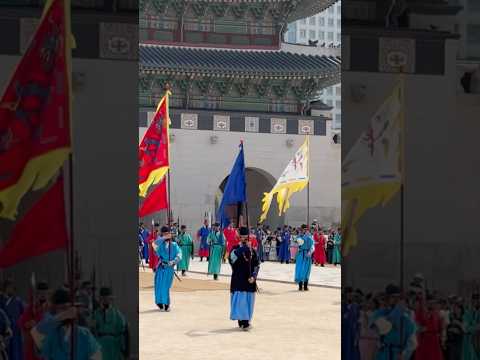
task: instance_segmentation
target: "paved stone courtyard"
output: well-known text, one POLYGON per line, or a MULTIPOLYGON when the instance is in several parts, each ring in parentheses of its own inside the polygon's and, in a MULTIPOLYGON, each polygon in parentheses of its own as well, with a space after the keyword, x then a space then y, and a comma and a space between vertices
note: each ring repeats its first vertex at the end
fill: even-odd
MULTIPOLYGON (((168 358, 179 358, 183 360, 222 359, 238 360, 261 359, 290 360, 319 359, 340 360, 340 268, 321 268, 313 267, 311 279, 320 285, 334 286, 339 288, 312 286, 309 292, 299 292, 294 284, 259 280, 260 291, 257 295, 253 323, 253 329, 249 332, 242 332, 236 326, 236 322, 229 320, 229 277, 225 276, 216 281, 202 273, 190 273, 180 281, 175 280, 171 294, 172 298, 172 311, 168 313, 158 311, 153 300, 153 273, 149 270, 140 270, 139 316, 140 358, 144 360, 158 360, 168 358)), ((294 264, 263 263, 262 268, 263 276, 268 279, 273 277, 281 281, 292 281, 294 264)), ((206 262, 200 263, 197 258, 192 264, 192 270, 201 272, 206 270, 206 262)), ((224 265, 221 272, 228 273, 228 265, 224 265)))

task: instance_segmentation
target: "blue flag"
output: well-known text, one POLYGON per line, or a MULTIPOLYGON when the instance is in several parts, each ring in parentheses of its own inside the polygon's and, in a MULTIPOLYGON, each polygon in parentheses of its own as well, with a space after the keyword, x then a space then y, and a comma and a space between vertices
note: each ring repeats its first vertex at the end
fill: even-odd
POLYGON ((222 200, 217 213, 217 220, 221 225, 223 227, 227 227, 230 221, 226 212, 226 207, 230 205, 236 205, 240 203, 246 202, 246 187, 245 166, 244 159, 243 142, 240 145, 240 150, 230 174, 224 189, 222 200))

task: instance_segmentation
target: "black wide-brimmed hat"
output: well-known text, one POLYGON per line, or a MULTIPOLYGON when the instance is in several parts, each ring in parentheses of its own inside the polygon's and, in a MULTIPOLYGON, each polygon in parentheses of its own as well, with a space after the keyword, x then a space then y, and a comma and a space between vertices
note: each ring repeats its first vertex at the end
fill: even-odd
POLYGON ((168 233, 170 232, 170 228, 166 226, 162 226, 161 229, 161 233, 168 233))
POLYGON ((38 282, 36 286, 36 290, 41 291, 45 291, 49 289, 49 287, 47 283, 45 282, 38 282))
POLYGON ((390 284, 386 287, 385 292, 387 296, 399 296, 401 293, 401 291, 399 287, 393 284, 390 284))
POLYGON ((112 289, 109 287, 103 287, 101 288, 99 293, 101 297, 112 297, 113 295, 112 289))
POLYGON ((248 236, 249 234, 249 229, 246 227, 240 227, 239 231, 239 235, 242 236, 248 236))
POLYGON ((62 288, 55 290, 55 291, 52 296, 52 303, 55 305, 61 305, 66 304, 71 302, 70 293, 67 289, 63 288, 62 288))

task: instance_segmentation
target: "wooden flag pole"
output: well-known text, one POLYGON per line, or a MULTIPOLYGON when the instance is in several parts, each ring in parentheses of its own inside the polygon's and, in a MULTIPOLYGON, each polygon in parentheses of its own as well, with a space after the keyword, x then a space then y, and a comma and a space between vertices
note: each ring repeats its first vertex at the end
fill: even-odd
POLYGON ((309 135, 307 135, 307 156, 308 154, 307 163, 307 175, 308 179, 307 186, 307 222, 306 224, 309 228, 310 224, 310 150, 309 135))

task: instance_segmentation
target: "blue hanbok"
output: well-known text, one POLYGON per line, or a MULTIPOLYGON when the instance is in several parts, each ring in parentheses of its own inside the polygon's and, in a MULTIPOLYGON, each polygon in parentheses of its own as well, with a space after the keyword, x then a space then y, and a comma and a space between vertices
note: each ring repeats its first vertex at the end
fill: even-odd
POLYGON ((290 243, 291 233, 288 231, 284 231, 281 235, 281 240, 282 240, 279 247, 279 252, 278 254, 280 263, 281 262, 289 262, 291 257, 290 252, 290 243))
POLYGON ((385 334, 380 334, 380 347, 376 355, 376 360, 387 360, 398 359, 399 355, 403 353, 403 360, 408 360, 411 358, 416 346, 416 327, 411 315, 407 312, 398 306, 397 306, 392 309, 383 309, 375 311, 372 316, 371 322, 371 326, 375 327, 375 322, 381 318, 382 318, 391 324, 391 328, 389 332, 385 334), (399 330, 403 327, 403 337, 399 330), (401 339, 403 339, 403 343, 401 343, 401 339))
POLYGON ((25 309, 24 303, 18 297, 14 296, 13 297, 5 298, 2 306, 4 311, 8 317, 10 322, 11 329, 13 334, 10 340, 8 345, 7 352, 9 356, 9 360, 23 360, 23 340, 21 330, 18 325, 18 321, 25 309))
POLYGON ((143 257, 148 264, 149 257, 148 240, 150 233, 147 229, 142 229, 140 233, 143 245, 142 252, 143 257))
POLYGON ((359 318, 360 312, 359 305, 355 304, 342 304, 341 339, 342 337, 342 360, 360 360, 359 341, 359 318))
POLYGON ((175 241, 165 241, 161 236, 153 242, 153 247, 159 259, 157 269, 155 273, 155 303, 158 305, 170 305, 170 289, 173 283, 174 269, 176 265, 182 258, 182 253, 180 248, 175 241))
POLYGON ((299 246, 295 261, 295 283, 308 282, 310 275, 312 263, 312 256, 314 249, 314 242, 312 238, 309 234, 305 234, 297 237, 297 243, 300 239, 304 241, 299 246))
MULTIPOLYGON (((47 360, 69 360, 71 357, 69 330, 64 326, 51 314, 47 313, 37 326, 32 331, 32 336, 36 344, 40 351, 40 358, 47 360)), ((86 327, 76 326, 75 351, 75 360, 84 360, 101 359, 101 349, 98 343, 90 331, 86 327)))

